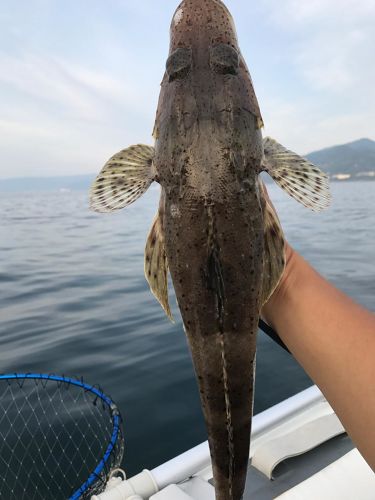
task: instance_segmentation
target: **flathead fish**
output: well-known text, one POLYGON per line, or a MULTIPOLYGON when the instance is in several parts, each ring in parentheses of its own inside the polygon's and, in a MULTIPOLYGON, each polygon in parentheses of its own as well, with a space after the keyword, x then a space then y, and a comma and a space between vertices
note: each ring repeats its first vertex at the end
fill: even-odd
POLYGON ((134 145, 114 155, 102 169, 91 190, 91 207, 98 212, 109 212, 123 208, 136 200, 156 181, 161 185, 160 205, 148 237, 145 252, 145 274, 151 289, 170 318, 171 314, 168 299, 167 276, 170 272, 194 363, 208 435, 217 500, 240 500, 244 492, 248 462, 253 400, 253 386, 257 332, 260 310, 277 286, 285 265, 283 233, 277 216, 265 193, 259 174, 265 170, 280 187, 305 206, 318 211, 329 205, 330 197, 327 176, 312 164, 269 138, 262 139, 263 122, 247 65, 240 51, 233 19, 221 0, 183 0, 172 18, 170 49, 160 95, 153 135, 155 146, 134 145))

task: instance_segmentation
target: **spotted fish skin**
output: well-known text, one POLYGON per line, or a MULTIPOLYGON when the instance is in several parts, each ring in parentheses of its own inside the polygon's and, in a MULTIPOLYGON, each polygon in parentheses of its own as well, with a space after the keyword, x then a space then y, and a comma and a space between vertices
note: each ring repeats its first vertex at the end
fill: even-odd
POLYGON ((184 0, 178 7, 172 20, 170 50, 162 83, 154 130, 155 147, 140 144, 128 147, 111 157, 100 172, 90 191, 90 205, 93 210, 106 213, 123 208, 138 199, 155 180, 162 186, 158 211, 148 236, 145 251, 145 275, 152 291, 168 316, 172 319, 168 298, 168 269, 171 275, 194 363, 208 435, 212 462, 216 500, 241 500, 244 492, 248 462, 252 412, 257 327, 261 308, 277 286, 285 266, 284 236, 278 218, 257 175, 262 171, 269 173, 280 187, 306 207, 318 212, 329 205, 330 197, 327 176, 312 164, 270 138, 262 139, 261 130, 263 123, 250 75, 238 45, 233 19, 221 0, 184 0))
POLYGON ((244 490, 248 460, 253 398, 253 378, 257 328, 261 303, 264 237, 263 210, 258 181, 263 153, 260 112, 247 68, 239 51, 233 22, 223 3, 211 0, 185 0, 179 7, 172 21, 170 54, 162 86, 154 133, 156 139, 154 166, 165 197, 164 218, 163 222, 167 260, 190 347, 199 385, 201 400, 209 438, 217 500, 240 500, 244 490))

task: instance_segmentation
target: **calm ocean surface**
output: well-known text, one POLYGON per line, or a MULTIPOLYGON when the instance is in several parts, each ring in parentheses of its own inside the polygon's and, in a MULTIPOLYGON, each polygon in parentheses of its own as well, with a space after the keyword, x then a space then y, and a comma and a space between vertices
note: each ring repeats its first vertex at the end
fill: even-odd
MULTIPOLYGON (((87 194, 83 192, 1 194, 0 206, 0 372, 31 371, 83 376, 86 382, 101 385, 116 401, 123 415, 126 444, 124 466, 130 475, 144 468, 150 468, 207 439, 190 357, 175 300, 170 298, 177 324, 171 324, 150 292, 143 275, 143 250, 148 231, 157 207, 158 189, 153 188, 139 201, 127 209, 112 215, 96 215, 87 209, 87 194)), ((276 206, 288 240, 321 273, 357 301, 371 310, 375 310, 375 182, 332 183, 333 207, 321 214, 314 214, 287 197, 275 186, 269 186, 270 195, 276 206)), ((294 360, 262 333, 258 341, 255 413, 260 411, 309 386, 311 382, 294 360)))

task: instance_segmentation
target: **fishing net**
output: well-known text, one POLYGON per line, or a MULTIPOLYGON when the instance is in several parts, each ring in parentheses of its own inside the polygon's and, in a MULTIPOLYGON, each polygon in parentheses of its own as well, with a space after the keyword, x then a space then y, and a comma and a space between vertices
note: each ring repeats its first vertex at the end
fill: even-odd
POLYGON ((85 499, 104 490, 110 472, 121 464, 124 447, 121 417, 114 402, 98 388, 87 385, 83 381, 54 375, 16 374, 14 375, 0 375, 0 498, 6 500, 36 499, 47 500, 85 499))

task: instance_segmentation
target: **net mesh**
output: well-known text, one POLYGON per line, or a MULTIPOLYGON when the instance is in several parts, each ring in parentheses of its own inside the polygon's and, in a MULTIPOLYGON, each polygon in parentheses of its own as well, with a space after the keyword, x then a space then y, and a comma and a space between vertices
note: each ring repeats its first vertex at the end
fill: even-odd
POLYGON ((0 379, 0 498, 9 500, 18 499, 65 500, 69 498, 88 498, 103 491, 110 471, 120 465, 124 448, 121 421, 115 406, 108 398, 104 399, 100 397, 100 390, 94 393, 85 386, 78 386, 64 380, 40 379, 36 378, 24 379, 0 379), (120 422, 118 430, 113 422, 120 422), (93 484, 87 484, 89 477, 93 484))

